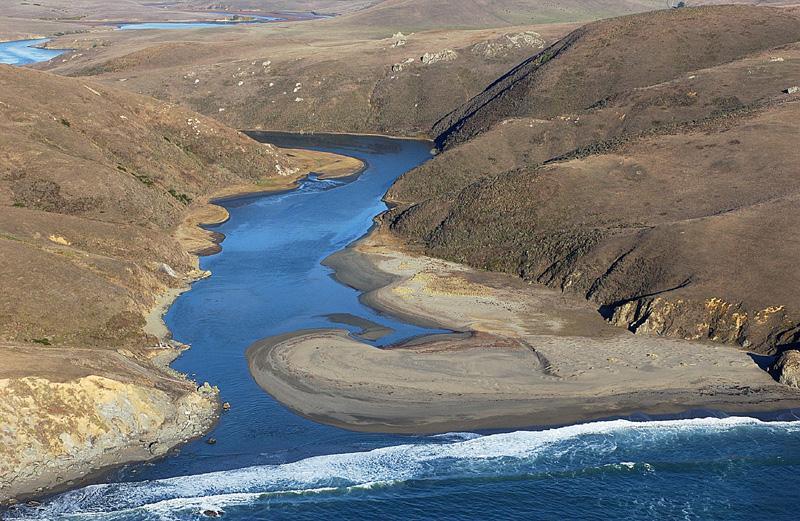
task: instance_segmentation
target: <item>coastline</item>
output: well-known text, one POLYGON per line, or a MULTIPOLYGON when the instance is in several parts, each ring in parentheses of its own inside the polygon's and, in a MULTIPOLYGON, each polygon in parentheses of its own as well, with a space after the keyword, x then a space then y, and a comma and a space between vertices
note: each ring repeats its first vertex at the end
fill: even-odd
MULTIPOLYGON (((153 296, 155 302, 144 314, 144 333, 158 342, 134 353, 126 349, 103 351, 69 348, 47 351, 45 358, 53 358, 44 368, 40 362, 35 377, 13 365, 0 370, 0 388, 5 400, 0 406, 0 418, 17 418, 20 410, 30 407, 29 397, 35 393, 44 393, 48 396, 64 394, 65 407, 51 421, 62 423, 71 414, 78 423, 88 404, 107 407, 112 417, 92 412, 99 421, 85 420, 86 425, 63 431, 77 445, 84 437, 95 440, 85 449, 72 449, 68 455, 42 454, 43 462, 15 462, 8 457, 9 468, 0 468, 0 506, 42 498, 68 489, 96 482, 110 471, 123 465, 161 458, 179 446, 202 437, 214 428, 222 411, 217 388, 207 383, 199 384, 169 366, 188 346, 173 340, 163 318, 172 303, 195 282, 212 274, 199 269, 199 257, 218 252, 223 235, 202 228, 228 220, 228 211, 217 203, 234 198, 291 190, 312 172, 326 178, 355 176, 363 170, 364 164, 357 159, 333 154, 291 150, 298 168, 281 177, 271 178, 260 184, 229 186, 194 202, 173 235, 180 248, 193 256, 195 268, 186 273, 176 273, 177 284, 153 296), (18 390, 20 379, 31 388, 18 390)), ((29 435, 33 439, 49 420, 46 414, 35 417, 25 414, 27 423, 18 428, 15 441, 29 435)), ((34 347, 15 345, 0 345, 0 352, 22 353, 32 358, 34 347)), ((49 440, 49 447, 64 445, 62 439, 49 440)))
POLYGON ((339 281, 362 291, 361 300, 375 309, 421 325, 450 329, 458 333, 417 339, 379 350, 338 330, 303 331, 257 342, 247 350, 251 373, 262 388, 291 409, 316 421, 358 431, 406 433, 432 433, 459 430, 515 428, 565 424, 633 414, 675 414, 694 409, 710 409, 733 413, 755 413, 800 407, 800 393, 774 381, 746 352, 727 346, 632 334, 606 323, 590 305, 544 287, 531 286, 508 276, 477 271, 467 267, 415 254, 378 226, 363 239, 325 260, 339 281))

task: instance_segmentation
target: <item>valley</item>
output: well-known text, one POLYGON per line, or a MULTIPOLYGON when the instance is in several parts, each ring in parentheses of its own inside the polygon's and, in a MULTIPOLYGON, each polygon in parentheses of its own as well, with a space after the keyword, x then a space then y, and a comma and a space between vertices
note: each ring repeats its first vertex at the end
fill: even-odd
MULTIPOLYGON (((614 504, 575 503, 575 517, 674 514, 652 494, 646 461, 669 461, 674 477, 657 468, 663 489, 692 512, 719 511, 725 519, 750 519, 767 506, 758 491, 777 478, 796 483, 794 422, 800 401, 797 355, 800 339, 798 182, 800 106, 800 5, 792 1, 692 2, 689 8, 668 9, 658 0, 526 1, 333 0, 120 2, 43 0, 0 7, 0 66, 0 353, 0 500, 12 519, 65 519, 88 515, 119 519, 269 518, 273 515, 422 518, 459 511, 451 497, 476 497, 490 488, 515 500, 483 513, 516 517, 535 511, 528 468, 539 469, 571 498, 586 488, 583 475, 603 475, 596 497, 614 497, 614 504), (574 454, 556 479, 537 457, 540 446, 574 454), (724 481, 730 460, 751 480, 738 480, 743 491, 704 487, 707 479, 724 481), (434 455, 440 450, 467 454, 463 467, 434 455), (692 479, 700 493, 688 497, 677 485, 692 479), (714 462, 707 470, 693 467, 697 453, 714 462), (586 455, 585 447, 626 446, 586 455), (534 437, 518 446, 516 428, 534 437), (713 452, 723 437, 732 453, 713 452), (415 486, 435 491, 417 498, 415 486)), ((789 509, 777 499, 777 519, 789 509)))

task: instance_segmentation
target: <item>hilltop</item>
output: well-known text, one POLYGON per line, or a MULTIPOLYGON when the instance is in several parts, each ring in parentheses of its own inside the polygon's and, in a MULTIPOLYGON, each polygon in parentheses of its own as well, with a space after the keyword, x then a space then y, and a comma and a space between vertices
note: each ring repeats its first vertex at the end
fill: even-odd
POLYGON ((800 83, 800 18, 781 10, 738 6, 663 11, 593 23, 579 29, 511 71, 436 125, 443 154, 397 181, 387 197, 399 206, 386 218, 394 231, 433 255, 487 269, 512 273, 529 281, 548 284, 590 299, 610 321, 635 331, 728 342, 770 353, 798 342, 800 303, 790 288, 800 275, 796 268, 798 188, 791 135, 797 133, 798 98, 783 91, 800 83))
POLYGON ((515 117, 551 118, 558 115, 586 109, 608 100, 618 94, 668 81, 685 72, 729 62, 753 52, 796 41, 798 34, 798 17, 785 15, 783 11, 742 6, 736 7, 665 10, 588 24, 573 32, 543 52, 527 60, 497 80, 483 92, 438 122, 433 129, 442 148, 466 140, 503 120, 515 117))

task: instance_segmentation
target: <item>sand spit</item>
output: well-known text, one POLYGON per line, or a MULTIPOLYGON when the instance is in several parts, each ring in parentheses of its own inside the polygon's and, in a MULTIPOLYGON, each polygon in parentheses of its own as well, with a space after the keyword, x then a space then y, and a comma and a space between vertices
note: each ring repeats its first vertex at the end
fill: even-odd
POLYGON ((429 433, 461 429, 504 428, 567 423, 638 412, 667 414, 700 408, 742 413, 800 407, 800 393, 772 380, 746 352, 727 346, 635 335, 607 324, 589 304, 544 287, 528 285, 517 279, 409 253, 395 239, 378 229, 360 242, 326 260, 342 282, 364 291, 363 300, 373 307, 404 318, 461 332, 416 340, 387 349, 377 349, 338 330, 303 331, 257 342, 247 351, 251 372, 261 387, 287 406, 314 420, 356 430, 413 433, 429 433))

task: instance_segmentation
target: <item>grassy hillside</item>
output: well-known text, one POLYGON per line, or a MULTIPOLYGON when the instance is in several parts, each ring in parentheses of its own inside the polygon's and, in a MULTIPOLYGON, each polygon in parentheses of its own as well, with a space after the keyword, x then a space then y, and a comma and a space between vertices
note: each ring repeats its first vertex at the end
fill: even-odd
POLYGON ((800 337, 800 302, 790 289, 800 275, 794 262, 798 242, 795 206, 799 194, 794 157, 798 156, 789 137, 797 132, 798 98, 781 91, 800 82, 800 19, 768 8, 722 7, 647 14, 592 24, 573 33, 548 52, 518 68, 454 114, 440 141, 447 149, 434 160, 398 180, 388 197, 400 206, 387 218, 394 230, 432 254, 562 288, 590 299, 614 322, 637 331, 725 341, 769 351, 794 344, 800 337))
POLYGON ((142 312, 152 305, 157 290, 180 283, 161 268, 163 262, 182 274, 193 268, 194 261, 169 237, 193 202, 224 186, 254 183, 290 169, 289 162, 280 152, 255 142, 230 128, 181 108, 97 84, 3 65, 0 69, 0 187, 0 243, 0 271, 4 280, 13 280, 0 297, 0 339, 54 344, 76 342, 90 345, 113 346, 142 343, 142 312))
POLYGON ((395 26, 371 28, 369 35, 343 24, 345 18, 320 21, 194 31, 126 31, 71 36, 58 39, 53 45, 76 48, 76 52, 48 64, 48 69, 63 75, 85 77, 184 105, 237 128, 389 133, 399 135, 426 133, 436 121, 481 91, 486 84, 543 46, 561 36, 572 27, 550 26, 472 31, 430 31, 394 40, 395 26), (444 59, 422 63, 423 55, 445 53, 444 59), (517 35, 532 30, 532 35, 510 41, 505 35, 517 35))
POLYGON ((571 22, 593 20, 626 14, 663 8, 666 4, 659 0, 569 0, 565 1, 543 0, 471 0, 459 2, 443 2, 432 0, 385 0, 372 7, 347 16, 346 21, 368 27, 396 26, 398 30, 415 31, 442 28, 476 28, 571 22))
POLYGON ((548 118, 564 113, 588 108, 617 94, 669 80, 682 73, 731 61, 752 52, 796 41, 798 34, 798 19, 779 10, 740 6, 735 7, 664 10, 648 14, 592 23, 580 28, 540 54, 529 59, 499 79, 478 96, 437 123, 435 130, 441 146, 463 141, 507 118, 525 116, 548 118))
MULTIPOLYGON (((452 29, 502 27, 526 25, 583 22, 648 11, 667 9, 666 0, 469 0, 457 2, 443 2, 435 0, 382 0, 367 8, 343 17, 342 22, 363 28, 393 26, 402 31, 416 31, 447 28, 452 29)), ((792 0, 696 0, 687 3, 694 6, 721 4, 793 5, 792 0)))

